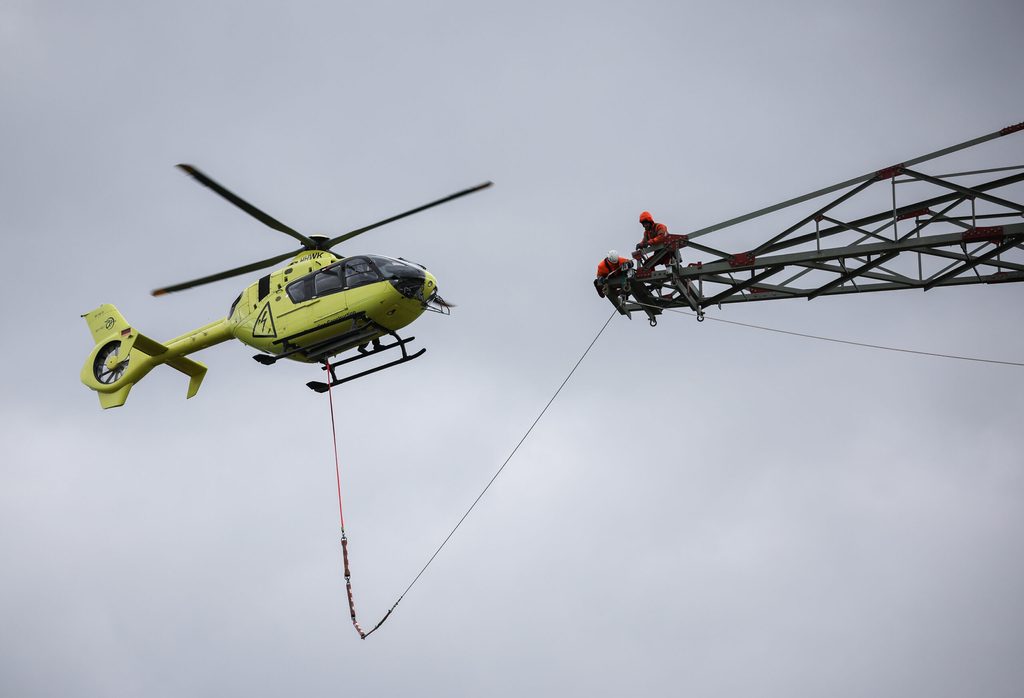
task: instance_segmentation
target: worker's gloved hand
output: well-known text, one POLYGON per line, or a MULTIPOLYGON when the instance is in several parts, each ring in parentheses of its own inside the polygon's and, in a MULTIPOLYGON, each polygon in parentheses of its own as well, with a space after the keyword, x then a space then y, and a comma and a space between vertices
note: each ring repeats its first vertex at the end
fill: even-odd
POLYGON ((635 249, 636 251, 640 251, 644 246, 645 245, 641 242, 636 244, 635 249))

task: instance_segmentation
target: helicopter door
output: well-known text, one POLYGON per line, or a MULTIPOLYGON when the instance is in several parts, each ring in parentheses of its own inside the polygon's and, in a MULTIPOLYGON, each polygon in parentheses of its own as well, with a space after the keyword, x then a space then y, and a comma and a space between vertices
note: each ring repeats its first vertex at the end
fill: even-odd
POLYGON ((342 265, 334 265, 315 273, 310 281, 311 290, 311 297, 319 301, 313 305, 316 322, 326 322, 335 320, 347 313, 348 309, 346 294, 342 292, 344 288, 344 270, 342 265))
MULTIPOLYGON (((352 257, 335 266, 330 270, 336 272, 341 281, 344 292, 338 295, 345 298, 345 313, 351 313, 360 309, 365 309, 365 294, 351 293, 356 289, 381 281, 381 275, 375 266, 369 259, 362 257, 352 257)), ((349 329, 353 330, 357 329, 357 321, 353 321, 349 329)), ((341 316, 335 315, 325 316, 325 319, 333 319, 341 316)))

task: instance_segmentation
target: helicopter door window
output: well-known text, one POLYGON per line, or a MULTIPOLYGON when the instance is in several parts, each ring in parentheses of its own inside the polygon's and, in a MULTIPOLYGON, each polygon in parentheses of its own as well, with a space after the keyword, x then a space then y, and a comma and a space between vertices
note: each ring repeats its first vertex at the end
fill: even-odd
POLYGON ((314 285, 314 295, 318 297, 342 290, 342 280, 340 275, 341 269, 338 267, 333 267, 317 272, 313 279, 314 285))
POLYGON ((381 280, 380 275, 368 260, 364 259, 354 259, 346 261, 344 265, 345 275, 345 288, 350 289, 376 282, 381 280))
POLYGON ((288 285, 286 290, 289 297, 293 303, 298 304, 310 299, 311 295, 311 279, 307 277, 298 280, 288 285))

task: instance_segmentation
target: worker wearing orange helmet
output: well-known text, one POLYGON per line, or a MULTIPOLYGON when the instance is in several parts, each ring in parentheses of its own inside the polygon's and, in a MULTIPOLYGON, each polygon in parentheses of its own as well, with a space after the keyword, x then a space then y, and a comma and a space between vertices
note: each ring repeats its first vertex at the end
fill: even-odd
POLYGON ((643 239, 636 246, 637 250, 664 242, 668 234, 668 228, 663 224, 655 222, 650 212, 644 211, 640 214, 639 221, 644 228, 643 239))

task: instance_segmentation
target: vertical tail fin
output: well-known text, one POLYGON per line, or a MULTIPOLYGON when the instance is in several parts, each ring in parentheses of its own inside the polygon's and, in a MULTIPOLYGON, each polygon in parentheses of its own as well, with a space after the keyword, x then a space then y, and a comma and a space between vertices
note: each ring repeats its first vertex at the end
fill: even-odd
POLYGON ((98 343, 109 336, 120 334, 122 330, 130 328, 126 320, 112 304, 104 304, 90 312, 81 316, 86 320, 93 338, 94 342, 98 343))

